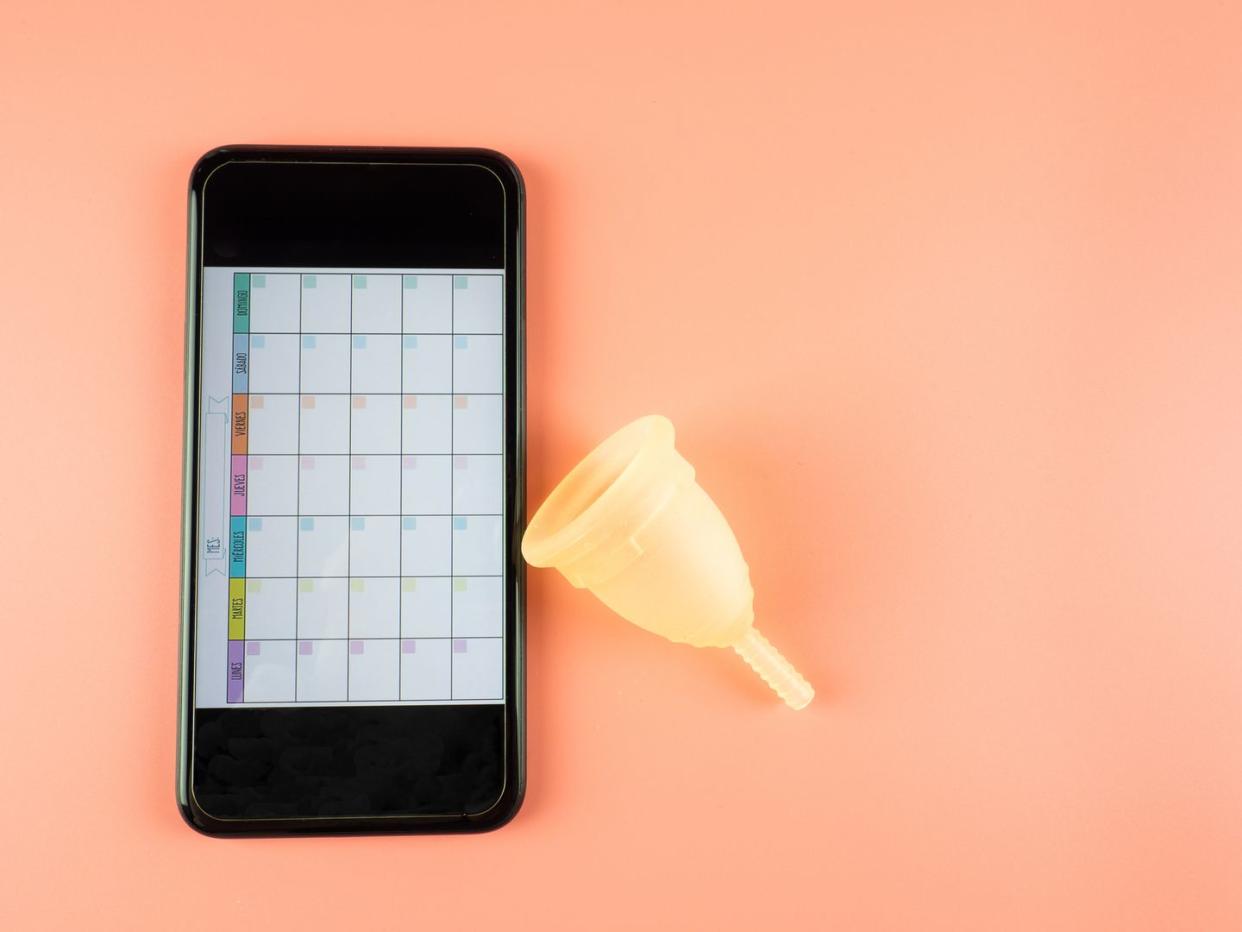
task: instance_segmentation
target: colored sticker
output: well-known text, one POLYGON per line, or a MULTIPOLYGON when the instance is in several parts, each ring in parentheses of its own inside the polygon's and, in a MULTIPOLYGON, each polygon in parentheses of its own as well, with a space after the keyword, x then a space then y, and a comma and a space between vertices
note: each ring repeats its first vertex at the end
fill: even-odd
POLYGON ((240 640, 230 640, 228 647, 228 659, 229 667, 227 691, 227 701, 231 703, 243 701, 244 679, 244 642, 240 640))
POLYGON ((247 470, 246 455, 233 455, 232 460, 231 501, 231 515, 246 515, 247 470))
POLYGON ((245 579, 230 579, 229 592, 229 641, 243 641, 245 637, 245 616, 246 594, 245 579))
POLYGON ((248 333, 250 318, 250 275, 246 273, 234 273, 234 333, 248 333))
POLYGON ((241 578, 246 576, 246 519, 242 516, 233 516, 230 520, 230 578, 241 578))
POLYGON ((232 408, 232 454, 247 454, 249 401, 249 396, 245 394, 234 394, 232 408))
POLYGON ((249 345, 249 337, 245 334, 234 335, 232 366, 232 389, 234 393, 246 393, 248 389, 249 345))

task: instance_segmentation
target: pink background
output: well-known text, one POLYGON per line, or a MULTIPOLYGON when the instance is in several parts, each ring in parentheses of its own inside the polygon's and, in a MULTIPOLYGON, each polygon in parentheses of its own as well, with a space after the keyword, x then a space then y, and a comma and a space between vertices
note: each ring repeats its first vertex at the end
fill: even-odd
POLYGON ((912 930, 1239 929, 1242 919, 1242 22, 1236 3, 315 3, 34 3, 9 6, 0 32, 0 306, 5 316, 3 506, 2 925, 7 928, 829 929, 912 930), (193 160, 213 144, 245 142, 494 145, 522 165, 529 188, 530 493, 533 505, 592 442, 638 413, 665 412, 749 554, 762 627, 820 688, 807 712, 789 713, 731 654, 671 646, 621 622, 549 572, 530 577, 529 795, 518 820, 490 837, 217 841, 192 834, 173 808, 185 184, 193 160))

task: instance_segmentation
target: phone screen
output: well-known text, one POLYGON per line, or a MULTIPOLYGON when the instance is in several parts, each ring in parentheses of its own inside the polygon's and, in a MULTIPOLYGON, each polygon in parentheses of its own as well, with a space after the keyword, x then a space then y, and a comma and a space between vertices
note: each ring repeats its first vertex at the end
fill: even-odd
POLYGON ((504 700, 504 270, 436 268, 384 269, 210 267, 204 269, 201 366, 200 535, 196 704, 201 708, 240 705, 451 703, 496 703, 504 700))
POLYGON ((522 631, 525 581, 517 544, 524 519, 523 219, 522 179, 507 158, 482 150, 231 147, 205 155, 191 178, 188 406, 179 803, 191 826, 215 834, 388 831, 469 831, 501 825, 517 810, 524 786, 522 631))

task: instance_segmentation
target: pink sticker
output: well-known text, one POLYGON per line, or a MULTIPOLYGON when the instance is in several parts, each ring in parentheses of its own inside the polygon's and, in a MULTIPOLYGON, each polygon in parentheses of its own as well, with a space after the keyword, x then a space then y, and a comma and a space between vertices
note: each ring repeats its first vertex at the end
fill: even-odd
POLYGON ((244 516, 246 512, 247 466, 247 455, 233 455, 232 460, 231 497, 231 516, 244 516))

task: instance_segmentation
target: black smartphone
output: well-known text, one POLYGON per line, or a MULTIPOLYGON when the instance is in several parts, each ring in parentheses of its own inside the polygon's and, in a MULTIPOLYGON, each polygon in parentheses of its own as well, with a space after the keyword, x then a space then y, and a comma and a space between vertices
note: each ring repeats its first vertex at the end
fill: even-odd
POLYGON ((515 815, 524 793, 524 572, 518 546, 524 522, 524 196, 521 175, 509 158, 481 149, 327 148, 229 146, 206 153, 190 175, 189 208, 181 676, 177 788, 179 807, 191 827, 215 835, 475 831, 497 827, 515 815))

